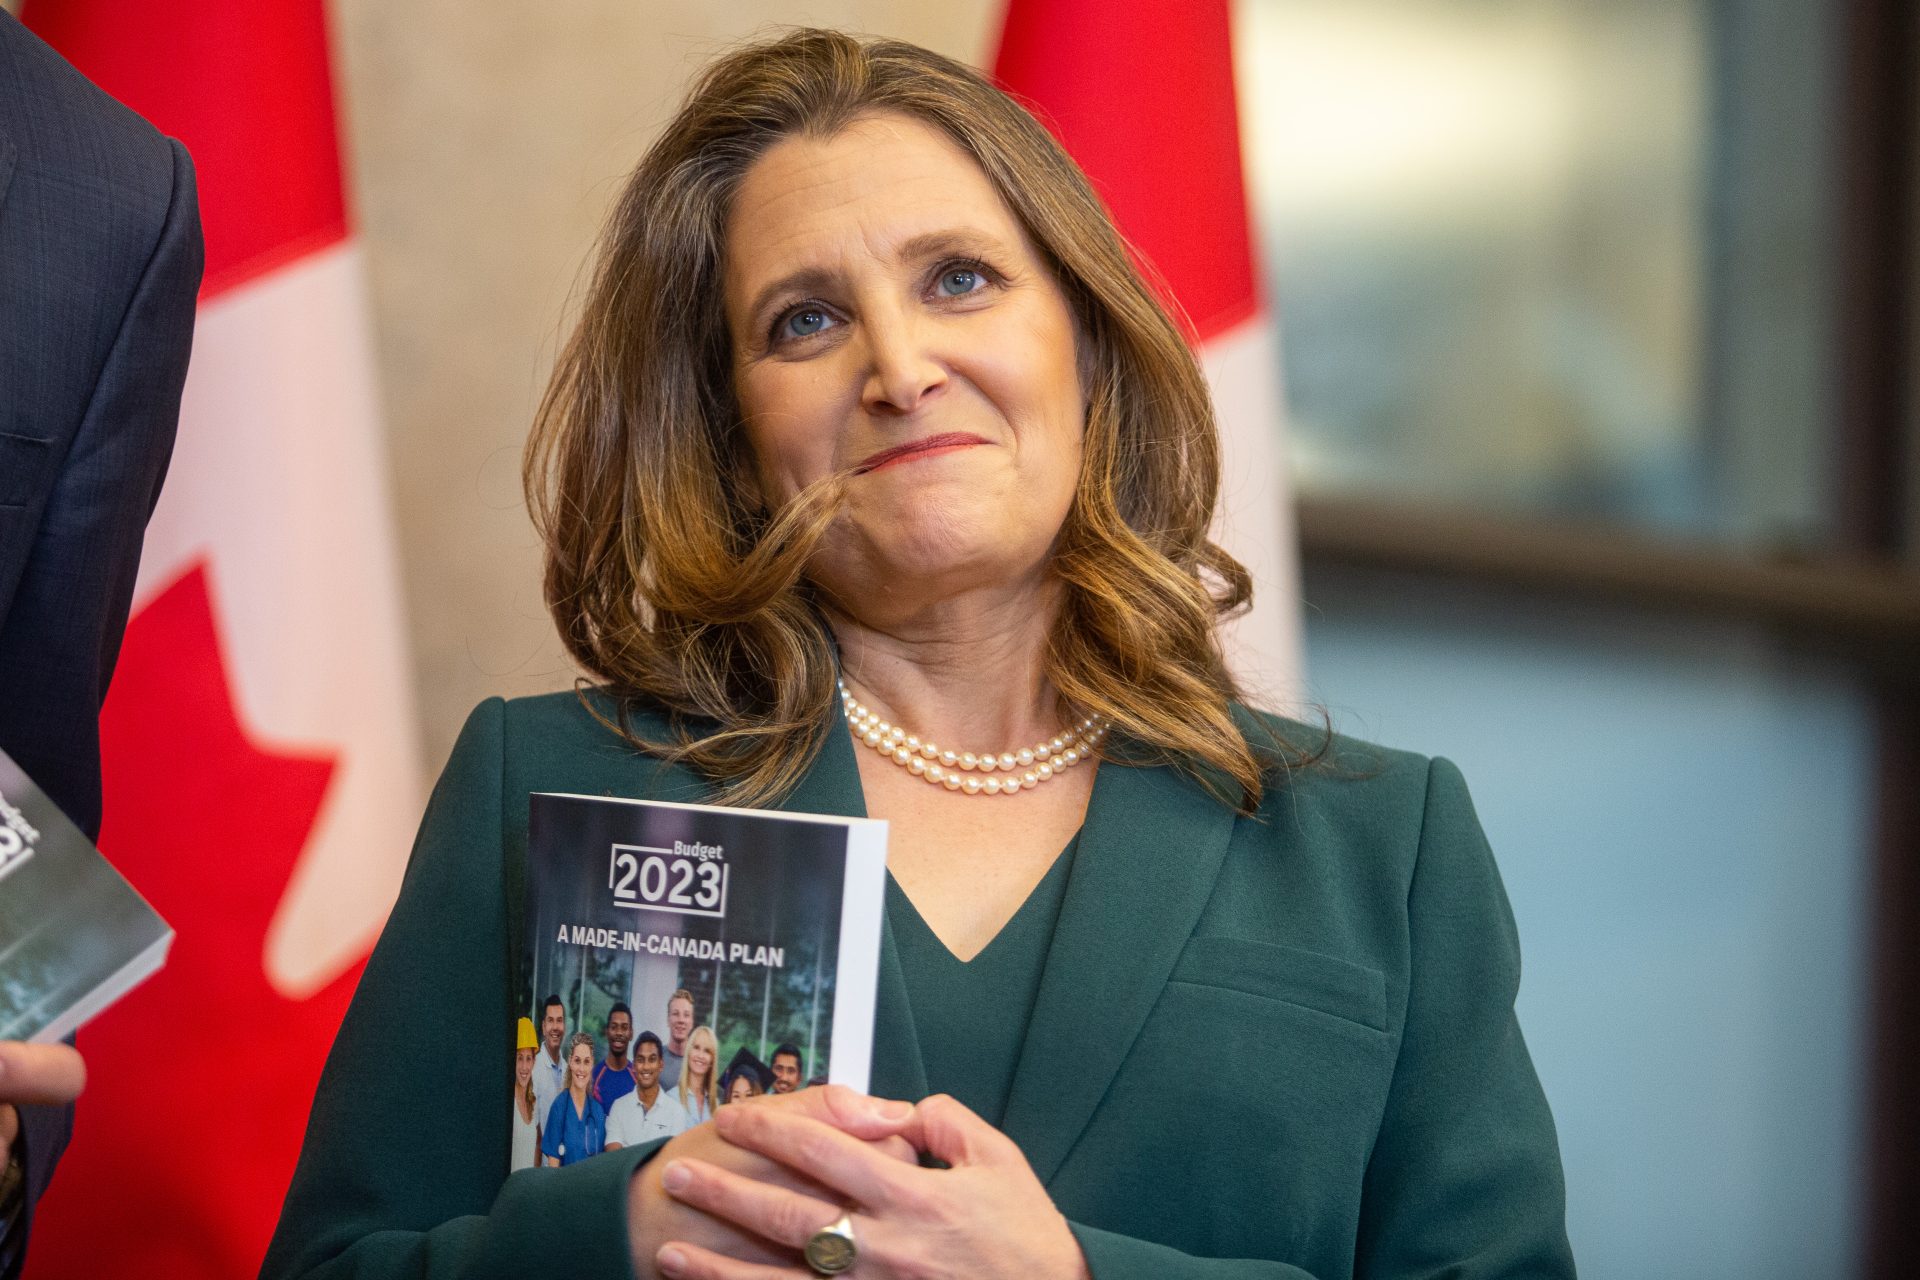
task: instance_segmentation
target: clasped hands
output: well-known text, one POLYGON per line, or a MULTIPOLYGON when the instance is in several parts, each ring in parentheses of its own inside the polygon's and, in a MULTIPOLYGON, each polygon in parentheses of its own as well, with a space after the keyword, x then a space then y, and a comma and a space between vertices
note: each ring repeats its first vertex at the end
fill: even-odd
POLYGON ((798 1259, 806 1239, 850 1210, 859 1249, 852 1280, 945 1277, 1083 1280, 1088 1275, 1078 1243, 1015 1143, 951 1097, 934 1096, 916 1105, 877 1099, 833 1084, 721 1106, 712 1119, 669 1141, 633 1179, 629 1193, 629 1221, 636 1276, 685 1280, 792 1280, 813 1275, 798 1259), (922 1152, 950 1167, 921 1167, 922 1152))

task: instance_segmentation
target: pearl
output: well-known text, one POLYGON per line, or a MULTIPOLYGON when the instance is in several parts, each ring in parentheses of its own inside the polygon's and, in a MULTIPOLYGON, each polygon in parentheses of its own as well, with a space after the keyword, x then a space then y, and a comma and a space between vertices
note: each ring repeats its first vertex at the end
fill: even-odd
POLYGON ((1087 716, 1038 745, 1000 752, 954 752, 887 721, 855 698, 842 681, 835 681, 846 718, 856 739, 930 783, 970 795, 1010 795, 1031 789, 1093 755, 1092 748, 1104 739, 1110 727, 1098 714, 1087 716))

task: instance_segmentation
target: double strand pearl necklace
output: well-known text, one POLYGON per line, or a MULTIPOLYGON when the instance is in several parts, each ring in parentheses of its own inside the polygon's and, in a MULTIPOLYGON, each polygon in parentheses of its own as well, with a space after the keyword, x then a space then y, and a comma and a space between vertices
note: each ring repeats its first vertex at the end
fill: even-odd
POLYGON ((1104 718, 1095 714, 1034 747, 999 753, 955 752, 906 732, 902 727, 888 723, 852 696, 842 681, 836 681, 845 713, 856 738, 923 780, 968 795, 1010 795, 1033 788, 1089 758, 1108 730, 1104 718))

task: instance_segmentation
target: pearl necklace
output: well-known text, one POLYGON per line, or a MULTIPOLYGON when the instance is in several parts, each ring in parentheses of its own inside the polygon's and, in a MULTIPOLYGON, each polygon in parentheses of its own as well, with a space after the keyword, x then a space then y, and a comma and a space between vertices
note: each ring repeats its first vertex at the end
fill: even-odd
POLYGON ((1010 795, 1033 788, 1089 758, 1109 728, 1103 717, 1095 714, 1034 747, 999 753, 955 752, 906 732, 899 726, 888 723, 850 694, 843 682, 837 681, 843 708, 856 739, 927 782, 968 795, 1010 795))

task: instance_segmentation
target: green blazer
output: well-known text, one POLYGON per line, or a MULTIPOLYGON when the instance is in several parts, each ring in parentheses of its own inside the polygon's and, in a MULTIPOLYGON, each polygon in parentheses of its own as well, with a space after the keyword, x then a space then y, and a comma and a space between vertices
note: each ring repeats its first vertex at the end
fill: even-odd
MULTIPOLYGON (((1519 974, 1516 934, 1498 875, 1457 770, 1450 764, 1339 739, 1334 769, 1305 772, 1271 787, 1257 819, 1240 818, 1172 769, 1101 764, 1004 1122, 1076 1232, 1097 1280, 1328 1280, 1332 1277, 1571 1277, 1562 1178, 1552 1122, 1512 1010, 1519 974)), ((626 1183, 656 1144, 508 1177, 511 1005, 530 792, 559 790, 687 801, 709 795, 698 777, 635 754, 590 717, 572 694, 483 703, 471 716, 430 801, 400 896, 331 1051, 263 1277, 627 1277, 626 1183)), ((873 1091, 915 1100, 927 1091, 892 936, 882 941, 873 1091)), ((834 731, 785 809, 860 816, 864 803, 849 735, 834 731)))

